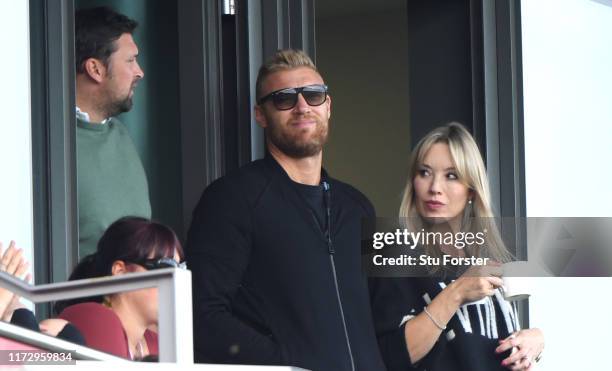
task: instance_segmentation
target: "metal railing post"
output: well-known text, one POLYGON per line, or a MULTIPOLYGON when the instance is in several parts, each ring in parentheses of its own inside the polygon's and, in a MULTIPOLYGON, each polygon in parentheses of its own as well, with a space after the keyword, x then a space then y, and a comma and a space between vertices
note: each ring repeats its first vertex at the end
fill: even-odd
POLYGON ((191 271, 173 268, 167 268, 156 270, 120 275, 39 285, 32 285, 0 270, 0 286, 5 288, 24 298, 36 303, 103 295, 149 288, 158 287, 159 312, 158 316, 160 361, 187 364, 193 363, 191 277, 191 271))

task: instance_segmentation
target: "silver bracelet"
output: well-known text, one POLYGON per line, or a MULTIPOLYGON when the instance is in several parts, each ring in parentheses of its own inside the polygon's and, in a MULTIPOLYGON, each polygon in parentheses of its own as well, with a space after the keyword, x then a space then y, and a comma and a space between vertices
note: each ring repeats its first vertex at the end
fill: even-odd
POLYGON ((434 324, 436 327, 443 331, 446 330, 447 327, 439 324, 433 317, 429 311, 428 312, 427 307, 424 307, 423 309, 425 313, 434 324))

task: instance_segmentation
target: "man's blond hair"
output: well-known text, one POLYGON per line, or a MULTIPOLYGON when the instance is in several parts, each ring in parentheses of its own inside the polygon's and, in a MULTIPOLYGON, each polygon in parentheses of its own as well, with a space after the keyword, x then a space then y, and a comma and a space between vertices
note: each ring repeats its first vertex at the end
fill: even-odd
POLYGON ((295 69, 301 67, 307 67, 312 69, 317 72, 318 71, 315 65, 309 56, 304 51, 295 49, 286 49, 282 50, 279 50, 274 54, 260 67, 256 82, 256 98, 258 102, 262 97, 262 86, 264 81, 269 75, 279 71, 295 69))

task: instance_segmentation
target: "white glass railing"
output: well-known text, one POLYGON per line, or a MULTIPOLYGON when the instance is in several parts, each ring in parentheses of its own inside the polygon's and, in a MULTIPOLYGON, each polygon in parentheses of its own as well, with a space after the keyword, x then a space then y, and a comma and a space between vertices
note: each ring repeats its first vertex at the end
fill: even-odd
MULTIPOLYGON (((8 274, 0 271, 0 285, 22 297, 35 303, 39 303, 103 295, 154 287, 158 287, 159 315, 158 323, 159 329, 159 356, 160 362, 173 362, 181 364, 193 364, 192 302, 191 297, 191 271, 173 268, 162 269, 116 276, 112 276, 39 285, 31 285, 8 274)), ((105 359, 94 356, 85 356, 80 359, 105 359)), ((44 339, 47 335, 41 335, 40 339, 44 339)))
MULTIPOLYGON (((133 362, 85 347, 5 323, 0 322, 0 336, 29 344, 38 348, 56 352, 72 351, 77 362, 69 369, 74 371, 87 370, 107 370, 116 364, 121 371, 141 370, 186 371, 190 370, 205 371, 307 371, 300 368, 280 366, 215 365, 211 364, 193 364, 193 346, 191 272, 187 270, 168 268, 137 273, 40 285, 31 285, 8 274, 0 271, 0 285, 35 303, 47 302, 102 295, 154 287, 158 287, 159 315, 159 337, 160 363, 133 362)), ((66 370, 66 365, 40 365, 30 364, 23 366, 22 370, 66 370)))

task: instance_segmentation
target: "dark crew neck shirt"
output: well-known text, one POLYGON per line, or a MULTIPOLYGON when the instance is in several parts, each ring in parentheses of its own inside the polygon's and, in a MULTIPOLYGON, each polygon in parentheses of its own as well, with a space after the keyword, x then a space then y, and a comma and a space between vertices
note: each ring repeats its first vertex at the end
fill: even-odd
POLYGON ((322 185, 317 185, 315 186, 292 182, 295 188, 308 205, 311 212, 315 218, 322 231, 325 231, 326 227, 326 215, 325 209, 326 207, 324 199, 324 189, 322 185))

